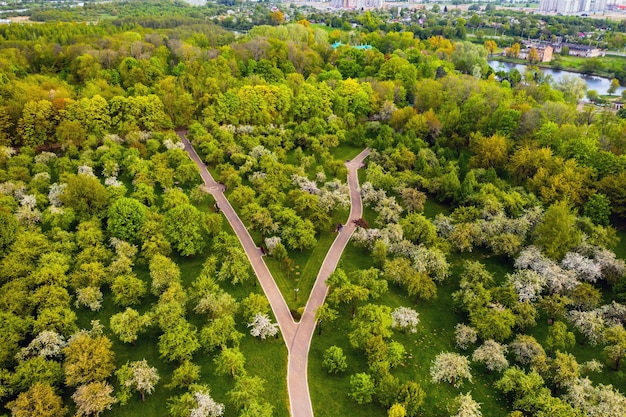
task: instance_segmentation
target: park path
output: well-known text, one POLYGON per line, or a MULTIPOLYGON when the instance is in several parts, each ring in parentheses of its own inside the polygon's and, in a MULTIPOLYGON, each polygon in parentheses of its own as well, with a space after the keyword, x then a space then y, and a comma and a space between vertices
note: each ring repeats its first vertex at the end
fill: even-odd
POLYGON ((363 161, 371 152, 368 148, 346 164, 348 171, 348 184, 350 192, 351 207, 349 218, 330 248, 323 262, 306 305, 300 322, 296 323, 281 293, 263 259, 261 250, 257 247, 240 218, 224 195, 224 186, 215 181, 197 153, 185 136, 186 132, 179 130, 178 134, 185 147, 186 152, 199 168, 201 177, 208 191, 214 198, 239 239, 275 315, 288 350, 288 370, 287 379, 291 413, 291 417, 313 417, 313 410, 309 392, 307 375, 308 355, 312 338, 315 328, 315 311, 323 304, 328 291, 325 281, 335 269, 343 251, 356 227, 352 221, 362 217, 362 208, 357 171, 363 165, 363 161))

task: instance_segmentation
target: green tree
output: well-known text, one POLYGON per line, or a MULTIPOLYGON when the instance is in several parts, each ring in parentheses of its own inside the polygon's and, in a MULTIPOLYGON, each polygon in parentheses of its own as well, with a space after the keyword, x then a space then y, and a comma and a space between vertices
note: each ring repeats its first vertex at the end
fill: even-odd
POLYGON ((114 279, 111 285, 111 289, 113 293, 113 299, 114 303, 124 307, 139 303, 141 298, 147 293, 146 283, 144 281, 132 275, 120 275, 114 279))
POLYGON ((173 283, 179 283, 181 274, 179 269, 175 262, 169 258, 161 254, 155 254, 149 262, 150 276, 152 281, 151 286, 152 293, 157 296, 166 290, 173 283))
POLYGON ((355 400, 359 404, 366 404, 371 402, 375 391, 375 385, 370 375, 363 373, 358 373, 350 376, 350 397, 355 400))
MULTIPOLYGON (((243 374, 236 377, 234 386, 227 394, 230 400, 238 410, 250 410, 256 408, 255 404, 259 404, 259 400, 265 389, 264 385, 265 381, 261 378, 257 376, 251 376, 243 374)), ((265 416, 265 413, 260 415, 265 416)))
POLYGON ((195 383, 199 381, 200 377, 200 366, 199 366, 188 360, 183 361, 181 365, 173 371, 171 381, 166 387, 171 388, 189 388, 190 385, 195 383))
POLYGON ((569 349, 574 346, 575 342, 575 337, 574 333, 568 331, 567 325, 562 322, 557 321, 548 329, 548 335, 546 339, 546 346, 550 352, 559 351, 565 351, 569 349))
POLYGON ((0 254, 4 254, 15 240, 17 235, 19 224, 16 218, 7 210, 0 208, 0 254))
POLYGON ((507 139, 503 136, 499 134, 495 134, 490 137, 484 137, 479 131, 470 135, 470 148, 472 152, 471 162, 472 166, 480 168, 500 168, 507 162, 508 156, 508 147, 507 139))
POLYGON ((437 238, 437 232, 436 228, 426 217, 421 214, 413 212, 404 217, 400 222, 404 236, 408 239, 416 243, 421 243, 425 245, 430 246, 434 243, 437 238))
POLYGON ((138 201, 132 198, 123 197, 118 199, 111 204, 108 209, 107 229, 111 235, 120 239, 137 244, 140 238, 140 232, 146 219, 146 207, 138 201))
POLYGON ((565 254, 580 243, 581 238, 581 234, 576 225, 576 216, 572 214, 566 201, 562 201, 553 204, 547 209, 544 216, 533 232, 534 243, 542 248, 545 254, 550 258, 556 260, 561 260, 565 254))
POLYGON ((52 102, 48 100, 41 100, 37 101, 29 101, 24 105, 21 118, 18 123, 18 132, 21 136, 23 145, 30 146, 34 148, 43 145, 53 137, 55 123, 54 110, 52 102))
MULTIPOLYGON (((12 360, 20 347, 20 342, 25 338, 30 326, 29 320, 22 318, 17 315, 4 311, 0 313, 0 341, 2 339, 3 349, 0 349, 0 365, 4 367, 8 361, 12 360)), ((14 300, 20 296, 20 290, 10 290, 10 286, 6 285, 2 287, 6 292, 5 294, 9 296, 14 300)))
POLYGON ((615 370, 619 371, 621 359, 626 356, 626 331, 621 324, 609 328, 605 331, 604 336, 606 344, 604 351, 608 358, 615 363, 615 370))
POLYGON ((255 293, 250 293, 247 297, 243 299, 241 303, 243 312, 243 318, 246 323, 250 322, 254 317, 257 313, 265 314, 269 314, 270 310, 270 306, 268 300, 264 295, 255 293))
POLYGON ((352 346, 359 348, 364 347, 364 343, 372 337, 379 336, 384 339, 392 336, 392 323, 391 308, 387 306, 368 304, 361 307, 357 310, 356 316, 352 323, 353 330, 349 335, 349 339, 352 346))
POLYGON ((400 388, 397 398, 397 402, 404 407, 407 417, 415 417, 421 414, 423 405, 426 397, 426 393, 419 384, 413 381, 406 381, 400 388))
POLYGON ((329 373, 334 374, 344 372, 347 368, 347 359, 343 351, 343 349, 337 346, 331 346, 324 352, 322 365, 329 373))
POLYGON ((17 392, 26 390, 36 382, 44 383, 54 387, 60 386, 63 380, 63 372, 61 364, 53 360, 49 360, 42 356, 37 356, 18 363, 10 380, 10 386, 17 392))
POLYGON ((586 58, 588 59, 584 59, 580 67, 582 72, 587 75, 596 73, 602 70, 604 66, 601 60, 597 58, 586 58))
POLYGON ((82 174, 77 175, 69 175, 66 180, 66 187, 60 198, 63 203, 74 210, 80 219, 85 220, 93 216, 102 216, 107 205, 108 195, 105 188, 96 177, 82 174))
POLYGON ((234 378, 242 375, 246 372, 244 368, 245 362, 245 357, 238 347, 232 348, 225 348, 214 358, 215 370, 216 374, 221 375, 225 375, 230 374, 234 378))
POLYGON ((139 334, 147 329, 152 323, 152 318, 150 314, 139 315, 141 314, 132 308, 127 308, 125 311, 112 315, 110 319, 110 325, 111 331, 119 337, 122 342, 135 344, 139 334))
POLYGON ((328 322, 334 321, 338 316, 338 312, 328 306, 329 305, 325 303, 317 309, 315 314, 316 324, 318 328, 318 335, 322 335, 322 325, 328 322))
POLYGON ((67 410, 63 405, 62 398, 56 394, 53 388, 48 384, 37 382, 28 389, 28 391, 22 393, 13 401, 7 403, 7 408, 10 410, 13 417, 62 417, 67 414, 67 410))
POLYGON ((583 212, 584 216, 588 217, 596 224, 608 226, 610 222, 609 218, 611 211, 611 202, 604 194, 596 193, 591 195, 583 207, 583 212))
POLYGON ((206 245, 205 238, 207 232, 204 215, 196 208, 189 204, 183 204, 168 210, 164 219, 165 233, 167 237, 180 254, 184 256, 192 256, 202 251, 206 245))
POLYGON ((191 360, 193 354, 201 347, 197 335, 197 329, 185 320, 181 319, 172 327, 166 330, 159 338, 158 346, 159 350, 159 354, 161 358, 169 362, 176 361, 191 360))
POLYGON ((607 89, 607 93, 610 95, 612 95, 616 92, 620 85, 619 80, 615 78, 614 77, 611 81, 609 88, 607 89))
POLYGON ((102 381, 109 377, 113 372, 115 368, 114 359, 114 354, 111 341, 105 336, 91 336, 86 332, 82 332, 74 336, 69 343, 63 350, 65 355, 64 368, 67 386, 74 386, 89 383, 95 381, 102 381))
POLYGON ((503 341, 509 338, 512 333, 512 329, 515 324, 515 315, 507 308, 500 305, 499 306, 479 308, 470 312, 470 321, 476 329, 481 337, 486 340, 491 339, 498 341, 503 341))

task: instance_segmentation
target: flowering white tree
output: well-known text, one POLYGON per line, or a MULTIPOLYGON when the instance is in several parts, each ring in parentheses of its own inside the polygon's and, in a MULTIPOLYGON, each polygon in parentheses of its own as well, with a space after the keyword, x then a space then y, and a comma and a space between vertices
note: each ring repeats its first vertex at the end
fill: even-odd
POLYGON ((81 165, 80 167, 79 165, 77 172, 79 175, 83 175, 88 176, 95 177, 95 175, 91 166, 85 165, 81 165))
POLYGON ((482 417, 482 414, 480 410, 480 404, 473 399, 470 392, 465 394, 461 394, 455 398, 449 410, 450 412, 455 413, 450 417, 482 417))
POLYGON ((543 348, 533 336, 525 335, 517 335, 513 342, 509 345, 510 349, 514 354, 517 362, 523 365, 527 365, 531 363, 535 357, 543 355, 545 356, 545 352, 543 348))
POLYGON ((494 371, 501 372, 509 366, 509 363, 506 356, 508 350, 506 346, 492 340, 487 340, 478 348, 473 352, 472 359, 475 361, 484 363, 489 371, 494 371))
POLYGON ((336 207, 348 208, 350 205, 350 200, 349 189, 347 185, 339 183, 337 180, 337 187, 334 182, 326 183, 324 187, 320 191, 318 203, 321 208, 326 212, 331 212, 336 207), (332 183, 332 187, 328 186, 332 183))
POLYGON ((272 322, 268 315, 259 313, 257 313, 254 317, 251 323, 247 326, 251 328, 250 332, 252 336, 257 337, 264 339, 270 336, 274 336, 278 334, 279 328, 278 324, 272 322))
POLYGON ((603 369, 604 365, 599 361, 594 359, 592 359, 581 364, 580 369, 582 374, 583 373, 599 372, 603 369))
POLYGON ((433 383, 440 383, 441 381, 445 381, 458 388, 463 384, 463 379, 466 379, 471 382, 472 378, 470 371, 470 362, 467 357, 451 352, 441 352, 432 362, 430 370, 431 379, 433 383))
POLYGON ((612 301, 612 304, 607 304, 599 307, 595 310, 602 316, 605 321, 607 326, 613 326, 621 324, 626 322, 626 307, 622 304, 612 301))
POLYGON ((35 196, 31 195, 23 195, 20 202, 20 206, 17 211, 15 215, 18 220, 22 225, 29 226, 33 226, 41 221, 42 215, 38 208, 36 206, 36 200, 35 196))
POLYGON ((610 385, 605 385, 599 384, 595 387, 588 378, 580 378, 567 386, 567 391, 563 398, 574 408, 582 411, 584 415, 591 417, 623 417, 626 413, 626 399, 620 392, 616 390, 610 385))
POLYGON ((180 149, 184 149, 184 143, 183 143, 179 141, 175 141, 169 138, 163 141, 163 143, 164 147, 168 150, 180 149))
POLYGON ((593 251, 594 258, 600 267, 605 278, 613 282, 626 275, 626 262, 622 259, 617 259, 615 253, 604 248, 596 247, 593 251))
POLYGON ((385 191, 381 189, 376 189, 370 182, 366 182, 361 185, 360 190, 361 196, 364 204, 370 206, 378 204, 378 202, 387 197, 385 191))
POLYGON ((468 349, 469 345, 474 344, 477 340, 477 331, 472 327, 460 323, 455 326, 455 337, 456 343, 458 347, 464 350, 468 349))
POLYGON ((120 402, 121 402, 123 406, 130 396, 129 391, 133 388, 141 394, 142 401, 145 401, 145 394, 151 394, 154 390, 160 378, 157 369, 153 367, 150 367, 146 360, 130 362, 122 366, 116 373, 120 381, 120 385, 124 386, 124 391, 121 396, 120 402))
POLYGON ((275 158, 275 155, 269 150, 262 145, 258 145, 254 147, 253 147, 249 153, 249 155, 255 159, 259 160, 261 158, 265 156, 270 156, 274 158, 275 158))
POLYGON ((569 270, 563 270, 560 266, 550 259, 544 256, 537 247, 531 245, 522 250, 515 262, 514 266, 518 269, 530 269, 540 274, 545 278, 548 288, 551 293, 561 293, 572 289, 580 283, 576 278, 574 272, 569 270))
POLYGON ((197 405, 190 411, 189 417, 218 417, 223 415, 224 411, 224 405, 215 401, 210 395, 208 388, 201 388, 193 393, 193 397, 197 405))
POLYGON ((317 185, 315 181, 309 180, 307 177, 296 174, 293 174, 291 178, 293 184, 299 187, 301 190, 310 194, 318 195, 320 194, 320 190, 317 185))
POLYGON ((63 183, 59 184, 54 182, 49 188, 48 197, 50 204, 56 207, 61 207, 62 203, 60 196, 62 195, 67 185, 67 184, 63 183))
POLYGON ((580 280, 594 283, 602 277, 602 270, 600 264, 595 262, 595 261, 580 254, 575 252, 567 252, 561 263, 561 265, 564 269, 572 271, 576 276, 580 280))
POLYGON ((597 343, 602 341, 604 329, 605 329, 606 325, 604 320, 600 313, 596 310, 590 311, 578 311, 574 310, 567 313, 567 318, 570 322, 585 338, 591 345, 595 346, 597 343))
POLYGON ((402 206, 396 201, 395 197, 386 197, 380 200, 374 208, 378 213, 377 222, 381 225, 385 225, 391 223, 396 223, 400 220, 400 215, 403 210, 402 206))
POLYGON ((58 358, 62 353, 62 349, 66 346, 66 342, 63 336, 54 331, 45 330, 38 334, 26 347, 22 348, 16 356, 18 360, 22 361, 35 356, 47 358, 58 358))
POLYGON ((111 395, 113 392, 113 387, 105 381, 97 381, 79 386, 72 397, 76 404, 76 417, 89 416, 95 416, 97 417, 106 410, 110 410, 113 404, 117 402, 116 398, 111 395))
POLYGON ((265 238, 265 244, 268 251, 268 255, 272 256, 274 252, 278 245, 282 243, 281 237, 277 236, 273 236, 271 237, 265 238))
POLYGON ((411 308, 405 307, 398 307, 392 311, 392 327, 402 329, 404 332, 415 333, 417 332, 417 326, 419 322, 419 313, 411 308))
POLYGON ((120 187, 124 184, 115 177, 107 177, 104 182, 106 186, 116 187, 120 187))
POLYGON ((518 296, 519 302, 526 302, 535 301, 542 292, 546 285, 546 278, 534 270, 525 269, 517 271, 512 274, 507 274, 507 280, 513 287, 518 296))
POLYGON ((75 304, 77 308, 81 305, 88 307, 92 311, 97 311, 101 308, 102 304, 103 295, 99 287, 89 286, 77 290, 77 295, 75 304))

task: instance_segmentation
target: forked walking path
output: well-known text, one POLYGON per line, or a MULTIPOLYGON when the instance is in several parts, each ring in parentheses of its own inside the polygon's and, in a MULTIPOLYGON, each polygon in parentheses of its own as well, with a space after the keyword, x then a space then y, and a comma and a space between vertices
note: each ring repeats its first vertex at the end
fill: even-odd
POLYGON ((281 293, 263 259, 261 250, 257 247, 243 223, 224 195, 224 186, 215 181, 200 158, 182 132, 178 132, 186 151, 199 168, 201 176, 208 190, 215 199, 240 241, 275 315, 288 350, 288 373, 287 377, 291 417, 313 417, 313 410, 308 387, 307 368, 310 345, 315 328, 315 311, 323 304, 328 291, 325 281, 335 269, 343 251, 356 227, 352 221, 362 217, 362 202, 360 196, 357 172, 370 151, 366 149, 346 164, 348 171, 348 184, 350 192, 351 207, 349 218, 333 243, 323 262, 306 305, 300 322, 295 322, 281 293))

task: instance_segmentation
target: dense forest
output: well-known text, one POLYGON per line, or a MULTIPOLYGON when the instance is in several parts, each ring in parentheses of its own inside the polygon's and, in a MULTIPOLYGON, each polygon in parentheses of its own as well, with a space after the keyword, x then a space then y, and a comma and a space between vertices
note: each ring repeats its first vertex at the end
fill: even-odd
POLYGON ((578 106, 581 93, 572 79, 553 85, 536 68, 522 76, 491 71, 484 46, 435 35, 423 39, 405 28, 328 28, 302 20, 284 24, 280 11, 257 8, 267 23, 238 34, 203 20, 201 8, 168 16, 169 6, 158 16, 124 16, 124 4, 116 4, 122 16, 85 24, 69 21, 0 25, 0 339, 0 411, 15 416, 138 416, 288 416, 285 345, 276 336, 271 310, 240 245, 207 192, 176 131, 185 131, 258 243, 268 250, 267 262, 297 319, 320 263, 349 207, 344 162, 368 146, 372 151, 360 176, 365 213, 337 270, 330 276, 328 301, 317 312, 318 326, 309 361, 309 383, 316 415, 465 416, 551 416, 624 416, 626 383, 620 361, 626 356, 626 232, 626 122, 607 107, 578 106), (343 45, 330 46, 338 35, 343 45), (373 48, 354 48, 368 41, 373 48))

